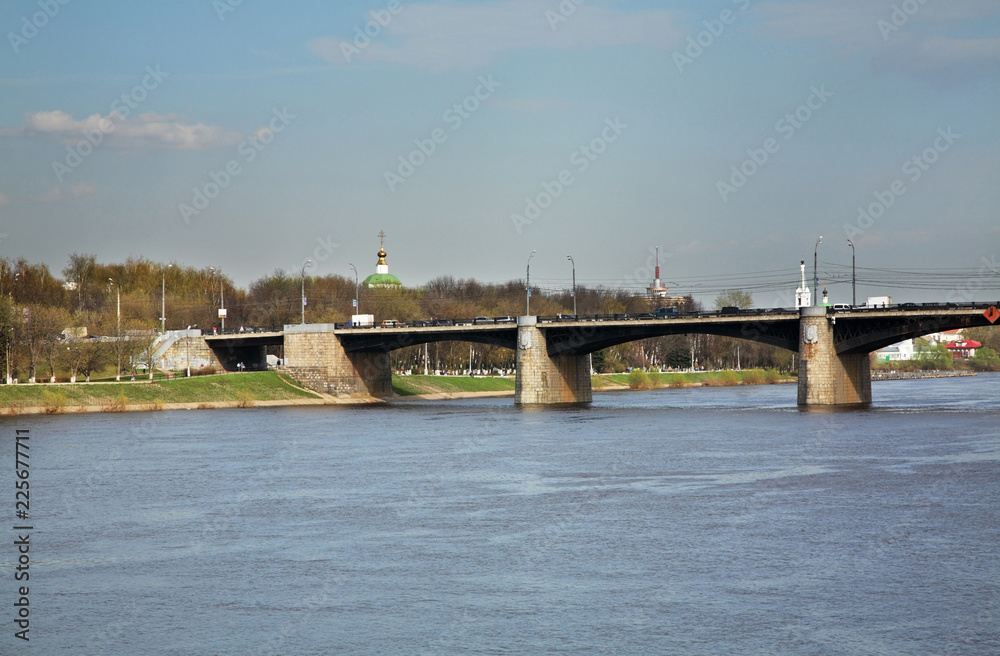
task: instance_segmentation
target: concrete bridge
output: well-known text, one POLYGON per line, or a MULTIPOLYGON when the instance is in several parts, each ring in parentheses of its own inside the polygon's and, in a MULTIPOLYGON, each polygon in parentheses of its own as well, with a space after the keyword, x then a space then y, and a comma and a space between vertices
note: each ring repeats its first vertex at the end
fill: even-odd
POLYGON ((665 335, 695 333, 744 338, 799 352, 798 404, 802 406, 861 405, 871 403, 870 352, 903 340, 950 329, 990 325, 989 304, 927 304, 875 309, 836 310, 826 307, 807 307, 800 310, 743 310, 739 314, 701 313, 658 319, 619 316, 569 319, 519 316, 516 323, 378 328, 349 328, 333 324, 288 324, 281 332, 210 336, 203 338, 224 368, 232 371, 241 360, 252 368, 263 368, 266 345, 283 345, 286 369, 303 384, 324 393, 387 395, 392 394, 389 353, 400 348, 438 341, 463 341, 501 346, 516 350, 516 404, 533 405, 591 403, 591 354, 595 351, 626 342, 665 335))

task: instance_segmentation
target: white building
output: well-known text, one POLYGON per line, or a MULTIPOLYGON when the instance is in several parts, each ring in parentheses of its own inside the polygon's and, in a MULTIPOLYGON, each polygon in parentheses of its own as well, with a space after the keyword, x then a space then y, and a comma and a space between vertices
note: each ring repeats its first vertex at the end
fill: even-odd
POLYGON ((805 261, 801 259, 800 264, 801 282, 800 287, 795 290, 795 308, 798 309, 802 307, 806 307, 811 306, 811 292, 806 283, 805 272, 805 261))

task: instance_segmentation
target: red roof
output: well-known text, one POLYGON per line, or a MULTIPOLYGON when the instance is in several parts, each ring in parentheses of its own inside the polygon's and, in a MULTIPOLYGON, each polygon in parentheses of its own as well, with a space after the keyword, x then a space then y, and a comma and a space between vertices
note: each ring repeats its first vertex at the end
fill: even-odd
POLYGON ((982 344, 978 342, 970 340, 961 340, 953 342, 946 345, 946 348, 951 349, 977 349, 982 347, 982 344))

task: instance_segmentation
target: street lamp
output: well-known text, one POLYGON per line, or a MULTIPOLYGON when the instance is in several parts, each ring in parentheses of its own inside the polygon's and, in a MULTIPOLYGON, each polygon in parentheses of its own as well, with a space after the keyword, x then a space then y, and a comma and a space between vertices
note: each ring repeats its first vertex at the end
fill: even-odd
POLYGON ((121 367, 121 353, 122 349, 121 338, 122 340, 121 332, 120 317, 121 319, 120 308, 120 286, 117 286, 112 278, 109 278, 109 286, 114 286, 116 290, 117 302, 117 342, 116 346, 117 356, 117 366, 116 381, 120 381, 121 367))
POLYGON ((304 271, 306 267, 311 267, 312 263, 312 259, 307 259, 304 263, 301 270, 301 297, 302 319, 302 324, 305 324, 305 313, 306 299, 304 291, 304 271))
POLYGON ((225 310, 224 295, 223 280, 221 268, 210 267, 210 269, 219 275, 220 281, 220 300, 219 317, 221 321, 221 333, 225 334, 225 310))
POLYGON ((847 242, 850 246, 852 250, 852 307, 857 305, 856 300, 856 278, 855 255, 855 246, 851 239, 847 239, 847 242))
POLYGON ((526 316, 530 316, 530 299, 531 295, 530 280, 530 263, 531 259, 536 252, 536 250, 532 250, 527 262, 526 275, 526 316))
POLYGON ((10 367, 11 347, 13 340, 13 333, 14 329, 13 325, 8 327, 9 334, 9 338, 6 342, 6 384, 12 384, 12 380, 10 372, 10 367))
MULTIPOLYGON (((185 337, 186 355, 186 364, 187 366, 186 377, 191 377, 190 358, 190 336, 188 333, 185 337)), ((189 331, 194 328, 197 328, 197 324, 192 325, 188 325, 187 330, 189 331)))
POLYGON ((172 263, 162 268, 161 292, 161 333, 165 333, 165 273, 166 269, 172 267, 172 263))
POLYGON ((572 294, 573 300, 573 314, 575 319, 577 314, 576 295, 575 270, 575 262, 571 255, 567 254, 567 259, 571 262, 573 274, 572 275, 572 294))
POLYGON ((818 255, 818 246, 822 240, 822 235, 817 240, 814 249, 814 279, 813 302, 813 306, 818 305, 818 274, 817 269, 818 255))
MULTIPOLYGON (((354 307, 354 311, 356 315, 360 315, 359 294, 358 272, 356 266, 349 262, 349 266, 354 272, 355 276, 356 290, 355 297, 353 303, 354 307)), ((352 324, 353 327, 353 321, 352 324)))

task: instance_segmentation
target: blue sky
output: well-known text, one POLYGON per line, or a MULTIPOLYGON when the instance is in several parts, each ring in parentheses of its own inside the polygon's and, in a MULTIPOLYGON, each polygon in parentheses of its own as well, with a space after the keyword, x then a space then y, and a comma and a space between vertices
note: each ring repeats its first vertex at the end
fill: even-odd
MULTIPOLYGON (((386 230, 390 270, 411 286, 441 275, 496 281, 522 278, 532 249, 532 281, 551 287, 569 286, 571 253, 581 283, 642 287, 649 283, 651 247, 660 246, 662 277, 711 302, 709 275, 737 285, 743 273, 784 270, 795 279, 800 258, 810 261, 817 236, 821 263, 850 264, 852 237, 860 267, 983 269, 994 277, 1000 245, 1000 5, 993 0, 624 2, 567 0, 267 2, 260 0, 183 0, 167 3, 14 0, 0 7, 0 255, 46 262, 58 273, 72 251, 94 253, 103 261, 120 261, 130 255, 197 266, 217 266, 242 286, 278 267, 297 272, 305 258, 314 258, 312 273, 349 275, 348 261, 366 275, 374 270, 379 230, 386 230)), ((942 300, 948 290, 884 289, 863 286, 858 295, 888 293, 900 300, 942 300)), ((791 304, 787 293, 758 292, 758 305, 791 304)), ((850 284, 831 284, 834 300, 849 300, 850 284)))

